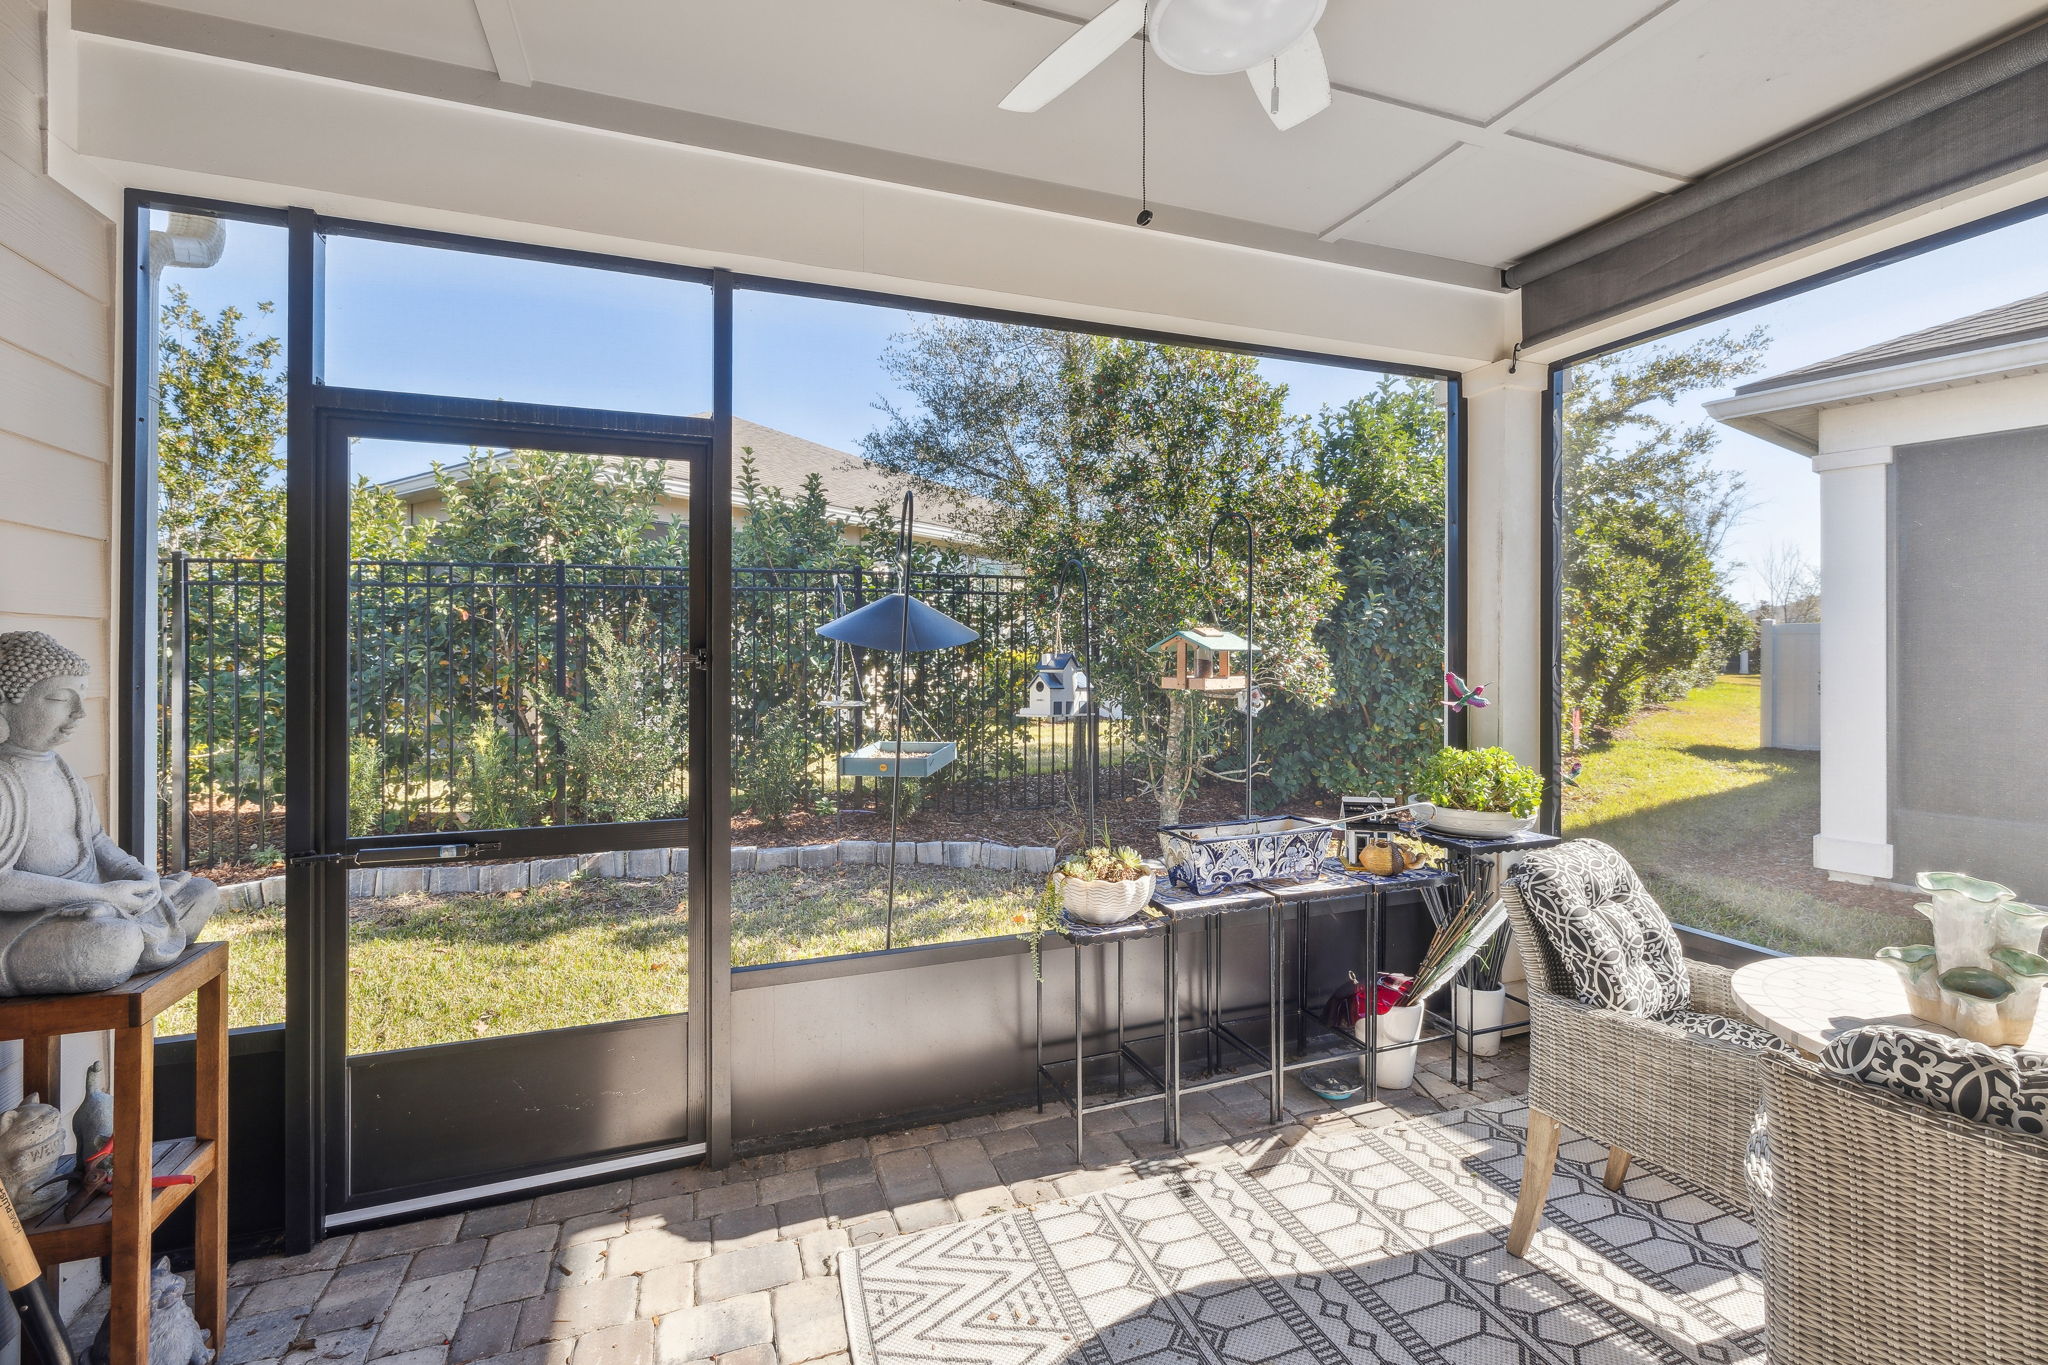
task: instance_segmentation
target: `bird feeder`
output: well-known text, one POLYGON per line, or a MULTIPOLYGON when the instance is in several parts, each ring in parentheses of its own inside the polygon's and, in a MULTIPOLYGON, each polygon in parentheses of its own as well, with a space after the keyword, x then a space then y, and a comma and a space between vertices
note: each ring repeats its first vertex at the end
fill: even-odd
POLYGON ((1017 712, 1018 718, 1064 722, 1084 716, 1090 702, 1091 684, 1079 658, 1070 652, 1053 652, 1042 655, 1028 692, 1026 706, 1017 712))
POLYGON ((906 655, 953 648, 979 640, 978 632, 910 595, 914 493, 904 493, 899 521, 897 591, 818 627, 818 636, 851 647, 892 652, 896 659, 891 737, 840 757, 841 774, 886 777, 891 785, 885 947, 893 947, 893 915, 896 897, 901 782, 905 776, 929 776, 952 761, 958 751, 950 741, 904 741, 906 655))
POLYGON ((1163 655, 1163 672, 1158 681, 1162 688, 1195 692, 1241 692, 1248 686, 1248 675, 1238 668, 1237 656, 1248 652, 1249 645, 1242 637, 1212 626, 1199 625, 1178 630, 1152 646, 1152 652, 1163 655))

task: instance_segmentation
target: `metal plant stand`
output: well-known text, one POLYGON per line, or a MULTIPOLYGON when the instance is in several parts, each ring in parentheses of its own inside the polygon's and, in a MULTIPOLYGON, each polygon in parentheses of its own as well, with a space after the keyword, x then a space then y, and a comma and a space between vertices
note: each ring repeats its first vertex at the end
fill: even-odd
MULTIPOLYGON (((1456 875, 1457 903, 1477 893, 1496 894, 1500 878, 1500 855, 1525 853, 1560 845, 1561 837, 1531 830, 1503 837, 1465 837, 1424 829, 1416 836, 1445 850, 1450 870, 1456 875)), ((1481 1028, 1457 1025, 1454 1017, 1452 1026, 1461 1046, 1453 1047, 1452 1082, 1458 1083, 1458 1059, 1461 1053, 1466 1066, 1463 1084, 1468 1087, 1475 1082, 1477 1056, 1472 1042, 1478 1036, 1503 1035, 1512 1028, 1524 1028, 1527 1024, 1506 1022, 1481 1028)), ((1528 997, 1506 990, 1506 1001, 1528 1008, 1528 997)))
POLYGON ((1173 942, 1167 921, 1148 911, 1131 920, 1112 926, 1088 925, 1062 915, 1056 933, 1072 946, 1072 1060, 1048 1063, 1045 1058, 1045 987, 1042 958, 1035 991, 1034 1083, 1036 1104, 1042 1113, 1048 1084, 1073 1111, 1077 1157, 1083 1151, 1087 1115, 1138 1104, 1169 1093, 1168 1077, 1178 1064, 1178 1040, 1169 1027, 1134 1038, 1127 1032, 1125 1009, 1125 946, 1133 940, 1165 937, 1166 964, 1161 1019, 1174 1020, 1179 1012, 1173 942), (1108 1052, 1088 1052, 1083 1003, 1083 955, 1088 947, 1114 949, 1114 974, 1112 1047, 1108 1052), (1090 1062, 1115 1062, 1113 1098, 1088 1101, 1087 1073, 1090 1062), (1158 1040, 1163 1048, 1163 1069, 1154 1067, 1136 1050, 1139 1043, 1158 1040), (1072 1066, 1071 1086, 1061 1078, 1061 1070, 1072 1066), (1143 1085, 1133 1086, 1133 1075, 1143 1085))

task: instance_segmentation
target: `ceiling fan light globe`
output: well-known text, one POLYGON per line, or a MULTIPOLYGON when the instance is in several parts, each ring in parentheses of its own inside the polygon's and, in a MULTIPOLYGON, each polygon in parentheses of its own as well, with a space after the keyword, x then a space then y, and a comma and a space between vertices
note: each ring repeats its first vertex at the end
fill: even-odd
POLYGON ((1180 71, 1198 75, 1219 75, 1245 71, 1271 60, 1310 32, 1322 16, 1327 0, 1153 0, 1150 22, 1150 41, 1160 59, 1180 71))

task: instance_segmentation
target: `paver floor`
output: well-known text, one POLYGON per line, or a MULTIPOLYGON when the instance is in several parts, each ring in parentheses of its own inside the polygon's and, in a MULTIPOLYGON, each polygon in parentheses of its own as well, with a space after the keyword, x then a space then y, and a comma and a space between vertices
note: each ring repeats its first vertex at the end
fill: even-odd
MULTIPOLYGON (((1249 1084, 1188 1097, 1183 1107, 1186 1148, 1176 1153, 1163 1146, 1158 1102, 1090 1117, 1086 1152, 1076 1152, 1072 1119, 1057 1104, 749 1157, 721 1171, 688 1167, 331 1238, 304 1255, 239 1260, 231 1271, 230 1324, 218 1365, 686 1365, 792 1365, 849 1360, 832 1256, 847 1246, 1116 1185, 1179 1163, 1231 1158, 1275 1134, 1263 1085, 1249 1084)), ((1378 1125, 1522 1093, 1527 1048, 1511 1040, 1497 1058, 1480 1060, 1474 1089, 1453 1086, 1442 1044, 1425 1050, 1415 1086, 1374 1104, 1331 1104, 1290 1083, 1283 1125, 1378 1125)))

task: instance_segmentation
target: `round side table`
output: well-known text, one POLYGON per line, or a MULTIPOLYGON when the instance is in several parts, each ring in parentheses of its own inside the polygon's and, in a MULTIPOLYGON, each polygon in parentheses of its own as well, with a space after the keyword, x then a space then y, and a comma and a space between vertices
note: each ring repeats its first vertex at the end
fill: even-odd
MULTIPOLYGON (((1904 986, 1895 968, 1874 959, 1818 957, 1785 957, 1754 962, 1734 971, 1730 988, 1744 1015, 1808 1055, 1817 1055, 1837 1034, 1869 1024, 1890 1024, 1944 1033, 1951 1030, 1913 1015, 1904 986)), ((2048 1048, 2048 1010, 2037 1021, 2030 1048, 2048 1048)))

